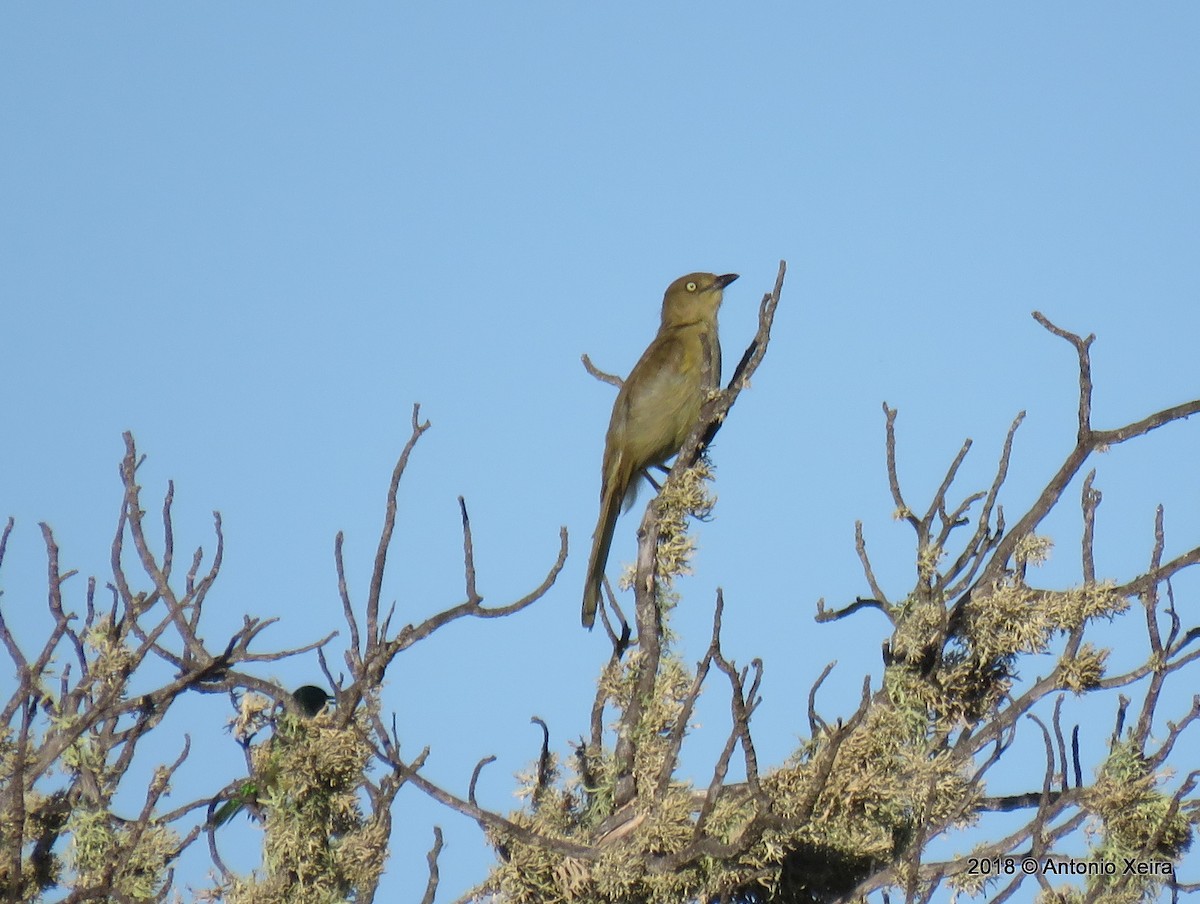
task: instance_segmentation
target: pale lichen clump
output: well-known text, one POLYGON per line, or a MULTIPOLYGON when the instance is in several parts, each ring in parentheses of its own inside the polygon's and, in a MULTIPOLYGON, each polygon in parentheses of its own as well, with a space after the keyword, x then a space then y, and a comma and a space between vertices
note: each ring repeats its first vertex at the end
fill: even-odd
POLYGON ((118 695, 123 694, 138 657, 126 644, 119 642, 110 617, 103 614, 82 637, 85 646, 94 652, 90 665, 90 674, 98 692, 118 695))
POLYGON ((695 540, 688 532, 688 519, 708 520, 717 501, 708 484, 713 480, 713 467, 703 457, 693 466, 683 471, 675 481, 668 482, 656 501, 659 530, 659 541, 656 553, 656 576, 661 586, 667 590, 671 589, 675 577, 691 573, 691 560, 696 548, 695 540))
MULTIPOLYGON (((114 781, 99 733, 105 728, 96 726, 81 734, 62 751, 61 763, 65 771, 75 777, 81 792, 61 831, 71 839, 63 857, 65 869, 74 874, 73 884, 79 887, 111 888, 115 893, 133 901, 153 900, 159 895, 166 880, 168 866, 176 856, 181 840, 177 832, 152 819, 144 826, 114 817, 109 802, 114 781)), ((129 646, 118 640, 110 617, 102 614, 80 638, 88 653, 90 693, 94 699, 116 702, 124 698, 137 658, 129 646)), ((79 717, 61 714, 47 695, 50 730, 62 733, 71 732, 79 717)), ((151 782, 151 794, 164 792, 168 774, 160 766, 151 782)), ((42 837, 38 825, 26 826, 25 837, 42 837)), ((27 813, 34 813, 35 798, 26 800, 27 813)), ((59 864, 52 865, 57 876, 59 864)))
MULTIPOLYGON (((891 610, 897 627, 890 644, 892 666, 885 673, 885 685, 893 702, 905 709, 924 710, 946 730, 962 719, 973 721, 984 717, 998 706, 1012 687, 1018 657, 1049 653, 1056 638, 1076 631, 1095 619, 1109 619, 1126 610, 1130 602, 1110 582, 1094 583, 1062 591, 1034 589, 1022 579, 1027 566, 1045 563, 1053 546, 1051 539, 1031 534, 1018 544, 1014 555, 1018 568, 1003 581, 975 590, 968 606, 962 607, 952 637, 945 601, 935 595, 930 599, 911 597, 891 610)), ((1096 686, 1103 676, 1108 653, 1083 643, 1077 651, 1059 661, 1059 685, 1078 694, 1096 686)), ((937 557, 927 549, 921 552, 931 565, 937 557)))
POLYGON ((233 880, 220 894, 233 904, 269 904, 283 900, 323 903, 343 901, 357 889, 374 887, 387 856, 387 827, 378 820, 365 820, 357 793, 373 753, 365 739, 369 730, 368 715, 375 701, 366 701, 348 724, 340 727, 329 709, 310 719, 286 714, 277 717, 273 737, 257 746, 252 756, 254 777, 264 790, 259 803, 264 814, 266 830, 262 872, 233 880))
MULTIPOLYGON (((697 841, 697 821, 705 805, 705 791, 671 778, 678 752, 672 740, 694 688, 695 673, 667 649, 659 660, 652 694, 642 701, 636 726, 623 725, 629 702, 638 691, 646 664, 643 652, 636 647, 601 673, 600 696, 618 715, 616 726, 632 738, 634 782, 639 792, 623 813, 613 814, 617 768, 612 752, 581 749, 566 780, 540 786, 536 769, 527 773, 520 796, 531 804, 507 818, 537 835, 592 847, 598 857, 570 857, 496 828, 488 833, 502 860, 480 892, 495 891, 516 904, 546 904, 623 900, 674 902, 739 894, 768 895, 786 891, 795 901, 848 890, 877 864, 890 862, 919 825, 954 822, 970 811, 971 786, 963 770, 948 754, 931 750, 925 741, 932 732, 927 705, 873 707, 863 725, 835 742, 831 730, 817 735, 786 765, 762 778, 762 794, 756 798, 744 783, 723 786, 704 818, 703 838, 741 849, 733 855, 672 858, 697 841), (763 828, 763 819, 779 824, 788 828, 763 828)), ((684 473, 658 500, 657 601, 664 616, 674 599, 668 590, 672 577, 687 573, 694 545, 686 530, 689 517, 707 517, 714 501, 707 491, 708 467, 701 466, 684 473)), ((945 611, 923 604, 908 613, 914 649, 945 624, 945 611)), ((663 642, 671 640, 663 617, 663 642)))
POLYGON ((1087 857, 1078 861, 1079 874, 1086 877, 1083 887, 1061 885, 1046 889, 1037 897, 1037 904, 1082 904, 1099 900, 1105 904, 1148 904, 1159 899, 1163 878, 1192 844, 1192 823, 1196 820, 1180 810, 1179 802, 1156 789, 1167 776, 1156 776, 1149 768, 1144 756, 1127 740, 1114 746, 1088 793, 1088 808, 1095 818, 1087 833, 1095 840, 1087 857), (1147 868, 1143 874, 1136 867, 1147 868))
MULTIPOLYGON (((1097 859, 1122 863, 1128 858, 1143 860, 1176 861, 1191 848, 1193 835, 1192 824, 1199 819, 1194 813, 1181 812, 1180 802, 1157 788, 1169 775, 1154 773, 1141 752, 1127 741, 1115 746, 1100 770, 1098 778, 1089 792, 1089 808, 1099 819, 1100 842, 1094 847, 1093 856, 1097 859)), ((1159 887, 1162 877, 1139 877, 1130 884, 1141 893, 1150 894, 1159 887)), ((1107 877, 1100 877, 1102 886, 1107 877)))
POLYGON ((1059 662, 1059 677, 1062 687, 1078 696, 1098 687, 1105 673, 1105 667, 1109 654, 1108 650, 1098 649, 1089 643, 1083 643, 1073 657, 1064 656, 1059 662))
POLYGON ((128 828, 117 824, 110 813, 83 805, 74 810, 67 825, 71 840, 66 859, 68 868, 76 874, 76 884, 82 887, 109 887, 117 894, 134 901, 147 901, 156 899, 165 881, 167 866, 174 857, 180 841, 178 834, 163 825, 151 825, 133 839, 128 828))
MULTIPOLYGON (((978 663, 991 663, 1006 676, 1010 675, 1016 658, 1023 654, 1040 654, 1048 652, 1055 637, 1076 631, 1089 622, 1101 618, 1110 619, 1128 608, 1130 600, 1114 591, 1114 584, 1106 582, 1062 591, 1035 590, 1023 585, 1006 584, 997 587, 986 597, 975 602, 963 634, 971 657, 978 663)), ((1078 694, 1096 686, 1103 676, 1108 652, 1084 643, 1072 656, 1064 657, 1059 664, 1059 685, 1078 694)))
MULTIPOLYGON (((499 831, 490 832, 493 842, 506 855, 486 886, 521 904, 626 900, 669 902, 751 892, 767 896, 784 890, 795 900, 824 893, 865 876, 873 866, 890 861, 919 825, 958 822, 961 814, 973 812, 971 783, 946 752, 931 753, 922 741, 922 729, 908 714, 880 706, 831 753, 832 733, 826 732, 808 744, 785 766, 763 777, 761 790, 771 802, 770 818, 780 823, 798 819, 797 827, 763 831, 737 856, 694 858, 670 868, 655 869, 692 843, 705 792, 673 780, 660 796, 653 795, 665 760, 639 750, 635 772, 641 793, 628 820, 632 830, 596 838, 597 815, 588 807, 605 807, 611 796, 584 787, 577 776, 540 793, 540 806, 509 814, 512 821, 545 836, 599 847, 599 859, 567 858, 499 831)), ((705 835, 719 843, 738 843, 764 814, 744 783, 724 786, 706 822, 705 835)), ((672 725, 693 676, 675 660, 669 660, 653 704, 648 707, 639 747, 667 752, 665 742, 655 743, 672 725)), ((531 770, 522 796, 533 799, 536 776, 531 770)), ((589 770, 609 778, 613 771, 592 759, 589 770)))

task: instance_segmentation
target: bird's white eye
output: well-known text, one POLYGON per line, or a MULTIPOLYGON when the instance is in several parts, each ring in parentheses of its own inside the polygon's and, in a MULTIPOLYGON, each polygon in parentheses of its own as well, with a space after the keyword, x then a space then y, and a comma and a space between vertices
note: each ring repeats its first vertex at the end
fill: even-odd
POLYGON ((697 284, 693 281, 689 281, 686 285, 686 290, 690 292, 695 292, 697 289, 697 284))

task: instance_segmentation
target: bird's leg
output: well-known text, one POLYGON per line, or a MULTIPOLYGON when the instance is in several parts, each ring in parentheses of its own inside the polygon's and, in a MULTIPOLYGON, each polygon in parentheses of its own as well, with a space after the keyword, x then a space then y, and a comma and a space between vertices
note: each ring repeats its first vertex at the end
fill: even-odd
MULTIPOLYGON (((661 486, 651 475, 649 469, 642 469, 641 474, 653 488, 656 494, 661 490, 661 486)), ((658 469, 664 474, 669 474, 671 469, 661 464, 651 466, 658 469)))

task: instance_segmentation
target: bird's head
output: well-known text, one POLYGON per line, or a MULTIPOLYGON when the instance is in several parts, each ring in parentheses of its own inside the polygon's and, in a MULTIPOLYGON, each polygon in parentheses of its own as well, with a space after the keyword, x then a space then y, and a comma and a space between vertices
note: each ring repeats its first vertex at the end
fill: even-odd
POLYGON ((302 713, 308 718, 312 718, 319 714, 328 703, 334 702, 335 698, 322 688, 314 685, 305 685, 293 691, 292 696, 302 713))
POLYGON ((724 288, 738 278, 738 274, 728 274, 720 275, 700 272, 688 274, 677 279, 668 287, 664 296, 662 319, 663 325, 679 325, 714 318, 722 300, 724 288))

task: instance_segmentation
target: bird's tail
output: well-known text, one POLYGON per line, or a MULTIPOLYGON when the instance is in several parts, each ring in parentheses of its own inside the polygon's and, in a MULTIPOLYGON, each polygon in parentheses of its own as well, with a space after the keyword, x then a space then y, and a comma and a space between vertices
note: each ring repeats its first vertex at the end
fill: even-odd
POLYGON ((623 481, 617 480, 607 480, 605 486, 587 570, 587 576, 583 594, 582 625, 590 630, 594 623, 601 594, 604 573, 613 537, 616 522, 621 510, 624 494, 623 481))
POLYGON ((213 828, 218 828, 229 822, 232 818, 245 809, 248 803, 257 801, 258 797, 257 787, 252 783, 246 783, 216 809, 210 821, 213 828))

